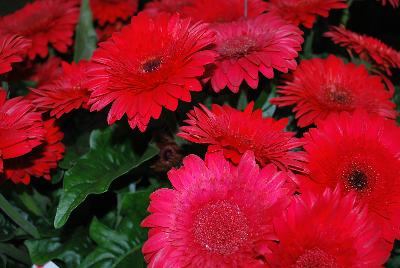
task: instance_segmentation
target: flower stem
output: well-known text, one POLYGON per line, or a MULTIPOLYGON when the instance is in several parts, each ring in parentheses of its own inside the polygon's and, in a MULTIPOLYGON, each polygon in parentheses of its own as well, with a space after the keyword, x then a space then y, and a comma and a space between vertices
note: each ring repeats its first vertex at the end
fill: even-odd
POLYGON ((355 1, 353 0, 348 0, 348 6, 343 12, 342 18, 341 19, 341 23, 343 26, 347 26, 347 24, 350 18, 350 8, 352 4, 355 1))
POLYGON ((40 235, 36 227, 22 217, 10 203, 6 200, 4 196, 0 193, 0 207, 4 212, 6 214, 19 226, 25 231, 29 234, 36 239, 40 238, 40 235))

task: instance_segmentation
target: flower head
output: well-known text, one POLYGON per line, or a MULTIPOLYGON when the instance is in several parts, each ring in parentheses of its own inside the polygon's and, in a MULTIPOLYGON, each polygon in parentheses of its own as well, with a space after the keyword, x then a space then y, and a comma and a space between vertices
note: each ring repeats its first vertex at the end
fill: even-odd
POLYGON ((61 68, 62 59, 58 57, 52 57, 48 59, 48 60, 41 64, 36 64, 34 68, 33 69, 33 73, 30 77, 29 80, 36 82, 36 87, 39 87, 46 84, 50 83, 56 80, 62 73, 62 66, 61 68))
POLYGON ((267 4, 267 10, 271 13, 277 15, 281 17, 287 21, 296 25, 303 25, 308 28, 312 28, 312 27, 315 22, 318 15, 324 17, 328 17, 330 9, 343 9, 347 7, 346 1, 344 0, 280 0, 270 0, 267 4))
POLYGON ((44 57, 48 55, 48 44, 50 44, 58 51, 63 53, 67 52, 67 47, 72 44, 72 38, 79 15, 78 1, 74 0, 64 1, 66 0, 39 0, 29 3, 21 9, 9 15, 0 18, 0 34, 17 34, 32 41, 32 45, 28 52, 29 59, 33 59, 37 55, 44 57))
POLYGON ((58 161, 62 159, 65 148, 61 141, 63 138, 63 134, 56 125, 54 119, 51 119, 44 122, 45 135, 43 143, 39 146, 35 148, 29 153, 15 158, 4 160, 4 175, 6 179, 10 179, 15 183, 21 183, 28 184, 32 176, 37 177, 42 177, 47 180, 51 180, 51 170, 57 167, 58 161))
POLYGON ((294 152, 292 150, 302 145, 294 136, 293 132, 285 132, 284 130, 288 122, 287 118, 279 120, 272 118, 263 118, 261 109, 253 111, 253 104, 250 104, 243 112, 228 106, 213 105, 211 111, 205 107, 195 108, 188 115, 189 119, 185 121, 190 126, 183 126, 178 136, 193 142, 204 144, 209 144, 208 152, 217 152, 222 151, 225 157, 231 160, 234 164, 238 164, 242 155, 248 150, 253 151, 258 164, 261 166, 265 166, 271 163, 283 170, 293 170, 302 171, 304 158, 302 152, 294 152))
POLYGON ((380 226, 386 239, 391 242, 396 238, 400 238, 400 217, 398 212, 400 208, 400 161, 400 128, 396 126, 395 122, 378 116, 368 114, 364 111, 357 110, 352 115, 346 112, 329 116, 326 120, 318 123, 316 129, 311 129, 305 136, 305 143, 304 148, 307 154, 308 162, 309 178, 302 178, 300 184, 300 189, 312 189, 321 193, 327 187, 334 188, 338 184, 347 191, 356 192, 359 201, 367 205, 370 215, 380 226))
POLYGON ((98 21, 99 25, 104 25, 107 23, 113 23, 120 19, 124 20, 129 18, 129 17, 134 15, 137 10, 138 6, 138 0, 90 0, 90 4, 93 14, 93 18, 98 21))
POLYGON ((159 13, 163 12, 172 13, 170 14, 177 13, 181 13, 181 15, 185 15, 182 12, 186 6, 189 6, 196 2, 194 1, 196 0, 156 0, 146 3, 144 11, 153 16, 157 16, 159 13))
POLYGON ((143 252, 150 267, 254 267, 263 264, 263 257, 268 251, 268 245, 275 237, 272 227, 272 218, 280 214, 282 210, 287 206, 291 192, 286 186, 286 173, 277 172, 275 168, 271 165, 261 169, 256 165, 252 152, 246 152, 240 161, 238 167, 234 167, 220 154, 206 155, 205 163, 198 156, 191 155, 185 158, 183 167, 171 170, 168 175, 174 189, 159 189, 150 196, 151 201, 148 210, 151 214, 142 222, 142 226, 150 228, 148 241, 143 245, 143 252))
POLYGON ((107 41, 100 44, 100 48, 95 52, 92 59, 93 63, 89 69, 89 87, 92 92, 89 102, 92 106, 90 110, 100 110, 111 103, 113 103, 108 115, 108 123, 111 124, 120 119, 123 115, 127 113, 129 125, 133 128, 138 127, 141 132, 145 130, 151 118, 158 119, 163 107, 175 112, 179 100, 191 101, 190 91, 201 91, 202 87, 198 79, 205 71, 204 66, 214 61, 215 53, 205 48, 214 42, 214 34, 207 29, 206 25, 197 23, 192 26, 189 19, 180 19, 178 15, 171 15, 164 13, 154 18, 143 12, 132 19, 132 23, 114 35, 107 41))
POLYGON ((392 119, 396 118, 395 104, 390 101, 393 94, 386 90, 381 78, 378 76, 369 75, 367 69, 362 65, 358 66, 352 63, 345 64, 341 59, 332 55, 325 59, 316 58, 309 60, 303 60, 290 79, 286 81, 285 85, 279 87, 280 96, 270 101, 280 106, 286 106, 295 105, 294 110, 298 119, 298 126, 303 127, 313 124, 318 120, 324 120, 330 113, 339 113, 343 111, 347 111, 351 112, 357 109, 364 109, 368 112, 392 119))
POLYGON ((282 217, 275 219, 274 226, 279 242, 272 250, 269 260, 271 267, 292 267, 297 268, 320 267, 332 268, 337 267, 348 267, 361 268, 366 267, 375 268, 382 267, 390 254, 390 249, 380 236, 380 229, 368 216, 367 209, 358 206, 354 194, 343 195, 337 187, 334 191, 327 189, 319 196, 307 192, 295 197, 292 203, 282 217))
POLYGON ((58 118, 65 114, 81 107, 88 108, 87 104, 89 97, 89 92, 86 84, 87 78, 88 61, 81 61, 77 64, 73 63, 69 64, 65 62, 62 63, 62 74, 58 78, 51 82, 41 86, 36 89, 32 89, 32 101, 38 109, 48 111, 50 111, 50 115, 58 118))
MULTIPOLYGON (((188 5, 187 5, 182 8, 182 12, 184 16, 192 18, 195 21, 201 21, 209 23, 217 24, 222 23, 229 23, 246 17, 244 9, 245 4, 245 0, 215 0, 211 1, 207 0, 197 0, 188 5)), ((247 16, 248 18, 252 18, 256 17, 266 11, 266 3, 261 0, 247 0, 248 9, 247 16)))
POLYGON ((327 37, 331 38, 334 43, 346 48, 350 52, 348 53, 354 52, 359 55, 361 59, 375 63, 376 67, 383 70, 389 75, 391 75, 390 68, 400 68, 400 52, 399 52, 388 46, 379 40, 375 38, 353 32, 346 29, 342 26, 343 27, 331 27, 330 31, 323 34, 327 37))
POLYGON ((297 65, 295 59, 301 49, 301 45, 303 41, 302 32, 295 26, 288 24, 276 16, 266 15, 260 15, 257 18, 213 26, 216 31, 216 50, 220 56, 216 59, 215 67, 211 75, 211 84, 215 92, 219 92, 227 86, 232 92, 238 92, 241 84, 244 80, 253 90, 257 88, 259 79, 257 74, 260 72, 266 77, 270 79, 274 77, 274 69, 286 73, 289 69, 294 70, 297 65))
MULTIPOLYGON (((0 167, 3 166, 3 161, 24 155, 32 151, 32 149, 42 144, 44 138, 45 132, 43 125, 41 114, 33 111, 34 106, 30 102, 25 100, 21 97, 14 98, 6 101, 6 92, 0 88, 0 167)), ((0 168, 0 173, 2 172, 2 168, 0 168)))
POLYGON ((0 74, 2 74, 11 71, 12 67, 11 64, 17 62, 21 62, 26 54, 28 50, 31 45, 30 41, 20 36, 14 35, 3 35, 2 36, 0 32, 0 74))

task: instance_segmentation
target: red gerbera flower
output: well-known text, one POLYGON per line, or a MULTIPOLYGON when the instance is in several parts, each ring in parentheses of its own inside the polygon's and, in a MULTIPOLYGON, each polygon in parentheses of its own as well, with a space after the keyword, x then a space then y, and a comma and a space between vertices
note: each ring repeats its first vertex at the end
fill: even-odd
POLYGON ((59 78, 52 82, 44 85, 36 89, 31 89, 33 94, 33 103, 41 110, 46 110, 50 111, 50 115, 59 118, 64 114, 81 107, 88 108, 87 103, 90 95, 86 84, 87 80, 88 61, 81 61, 77 64, 73 63, 69 64, 65 62, 62 63, 62 67, 63 71, 59 78))
POLYGON ((345 189, 357 193, 358 199, 367 205, 372 218, 379 223, 384 232, 384 236, 390 243, 395 238, 400 238, 400 185, 400 129, 393 120, 386 120, 382 117, 370 115, 363 111, 357 111, 352 115, 345 113, 331 116, 317 124, 317 129, 312 129, 304 135, 306 144, 304 148, 308 155, 308 167, 310 179, 304 178, 300 183, 304 189, 310 187, 317 191, 322 191, 327 187, 335 188, 338 183, 345 189))
MULTIPOLYGON (((182 8, 182 13, 186 16, 191 18, 196 21, 201 21, 211 23, 227 23, 239 20, 240 19, 246 17, 245 10, 245 0, 216 0, 212 1, 206 0, 196 0, 191 3, 191 5, 188 5, 182 8)), ((256 17, 261 14, 266 10, 266 3, 261 0, 247 0, 248 9, 247 17, 252 18, 256 17)))
POLYGON ((48 55, 48 44, 50 44, 58 51, 63 53, 67 52, 67 47, 72 44, 72 38, 79 15, 78 1, 74 0, 64 1, 66 0, 38 0, 32 3, 28 3, 26 6, 12 14, 0 18, 0 33, 6 33, 20 35, 28 39, 32 40, 32 46, 27 53, 31 60, 37 55, 44 57, 48 55))
POLYGON ((105 26, 96 28, 96 31, 98 42, 102 42, 107 40, 107 39, 111 37, 114 32, 119 32, 125 25, 122 21, 118 20, 115 23, 111 24, 106 24, 105 26))
POLYGON ((251 88, 256 89, 258 85, 258 72, 260 72, 266 77, 272 79, 274 76, 273 68, 286 73, 290 69, 295 69, 297 65, 295 59, 298 55, 297 51, 301 51, 301 45, 303 41, 302 32, 295 26, 288 24, 276 16, 265 15, 261 15, 253 19, 243 20, 237 22, 215 26, 216 32, 216 50, 220 55, 215 64, 216 67, 211 76, 211 83, 214 91, 219 92, 227 86, 232 92, 238 92, 240 86, 244 79, 251 88))
POLYGON ((388 1, 393 7, 397 8, 399 5, 399 0, 381 0, 382 5, 385 6, 388 1))
POLYGON ((35 148, 29 153, 19 157, 10 159, 4 161, 4 177, 11 180, 15 183, 20 183, 29 184, 31 176, 38 177, 42 177, 47 180, 51 180, 51 170, 57 167, 57 162, 62 159, 65 148, 61 141, 63 138, 63 134, 56 125, 54 118, 44 122, 45 135, 43 144, 35 148))
POLYGON ((12 67, 11 64, 17 62, 21 62, 24 58, 28 50, 31 45, 31 41, 24 38, 20 36, 14 35, 3 35, 2 36, 0 32, 0 74, 2 74, 11 71, 12 67))
MULTIPOLYGON (((33 111, 33 106, 27 101, 19 97, 8 100, 6 100, 6 92, 0 88, 0 166, 1 167, 4 160, 21 156, 27 154, 34 148, 42 144, 45 132, 42 121, 41 114, 33 111)), ((3 170, 0 168, 0 172, 3 170)))
POLYGON ((311 1, 307 0, 270 0, 267 4, 267 10, 271 13, 277 15, 281 17, 287 21, 296 25, 302 25, 308 28, 312 28, 318 15, 324 17, 328 17, 330 9, 342 9, 347 8, 346 0, 315 0, 311 1))
POLYGON ((268 243, 275 238, 272 226, 272 217, 279 215, 288 204, 290 191, 285 186, 286 176, 278 171, 272 166, 259 169, 251 152, 246 152, 242 158, 237 168, 229 164, 221 154, 206 155, 205 162, 193 154, 184 159, 184 166, 177 170, 172 170, 167 174, 175 189, 162 189, 158 190, 150 196, 151 202, 148 210, 151 214, 142 222, 142 226, 150 228, 148 241, 143 245, 143 252, 150 267, 257 267, 263 264, 263 257, 268 251, 268 243))
POLYGON ((309 60, 303 60, 292 76, 278 92, 283 95, 271 100, 272 103, 281 106, 286 106, 295 105, 296 118, 298 118, 298 126, 304 127, 316 122, 318 120, 324 120, 329 114, 343 111, 347 111, 351 112, 358 108, 362 108, 371 113, 377 114, 391 119, 395 119, 397 114, 395 110, 395 104, 390 101, 394 94, 387 91, 382 81, 381 77, 369 75, 367 70, 364 65, 356 65, 352 63, 345 64, 341 59, 332 55, 325 59, 316 58, 309 60))
POLYGON ((194 0, 155 0, 150 2, 146 3, 145 7, 143 11, 147 13, 152 16, 156 16, 160 13, 163 12, 172 13, 170 14, 177 13, 181 13, 181 16, 185 14, 182 14, 182 10, 187 6, 193 5, 192 4, 196 1, 194 0))
POLYGON ((188 113, 189 120, 184 121, 190 126, 183 126, 178 136, 196 143, 209 144, 208 152, 215 152, 222 151, 226 158, 230 159, 234 164, 238 164, 241 157, 246 150, 252 150, 259 165, 264 166, 271 163, 283 170, 291 169, 301 171, 303 166, 304 157, 302 152, 293 152, 292 150, 302 145, 294 136, 293 132, 285 132, 284 130, 288 122, 287 118, 276 120, 272 117, 266 118, 262 118, 262 110, 257 110, 253 111, 253 105, 251 102, 243 112, 228 106, 213 105, 211 111, 205 107, 197 108, 188 113))
POLYGON ((92 59, 94 63, 89 71, 90 85, 92 92, 89 103, 93 104, 90 110, 101 110, 110 103, 113 103, 108 116, 108 123, 111 124, 118 120, 126 113, 129 123, 132 128, 138 127, 141 131, 145 130, 151 118, 159 118, 163 106, 164 107, 175 112, 179 100, 191 101, 190 91, 201 91, 202 87, 198 79, 204 72, 204 65, 212 63, 216 55, 212 50, 205 50, 214 40, 213 33, 207 29, 205 24, 191 24, 189 19, 180 19, 178 15, 171 15, 164 13, 152 19, 147 13, 143 13, 133 18, 131 24, 123 28, 121 32, 114 34, 110 40, 101 44, 99 49, 95 52, 92 59))
POLYGON ((377 68, 381 69, 391 76, 390 68, 400 68, 400 52, 396 51, 379 40, 365 35, 361 35, 354 32, 347 30, 342 26, 340 27, 331 27, 330 31, 323 34, 327 37, 330 37, 334 43, 346 48, 351 55, 351 51, 353 51, 359 55, 361 59, 375 63, 377 68))
POLYGON ((33 74, 28 78, 32 81, 36 82, 36 87, 39 87, 52 82, 56 80, 62 73, 61 62, 62 64, 62 59, 58 57, 52 57, 42 64, 38 64, 34 67, 33 74))
POLYGON ((93 18, 98 21, 99 25, 103 25, 107 23, 114 23, 118 19, 124 20, 134 15, 137 10, 138 6, 138 0, 90 0, 90 4, 93 14, 93 18))
POLYGON ((304 193, 300 196, 296 196, 284 215, 274 221, 274 227, 280 243, 273 247, 269 260, 271 267, 280 267, 284 268, 291 267, 301 268, 310 267, 345 267, 362 268, 366 267, 373 268, 382 267, 389 256, 391 250, 380 236, 380 229, 368 216, 367 210, 357 205, 355 196, 349 193, 344 197, 337 187, 334 191, 327 189, 322 194, 317 196, 309 193, 304 193))

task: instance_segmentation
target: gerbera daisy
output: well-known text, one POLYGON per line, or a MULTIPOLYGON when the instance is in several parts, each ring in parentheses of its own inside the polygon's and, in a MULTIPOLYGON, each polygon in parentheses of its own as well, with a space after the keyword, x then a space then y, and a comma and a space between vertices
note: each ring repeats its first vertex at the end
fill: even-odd
POLYGON ((106 24, 105 26, 96 28, 96 31, 98 42, 102 42, 107 40, 107 39, 111 37, 114 32, 119 32, 125 25, 122 21, 118 20, 114 23, 110 24, 106 24))
POLYGON ((190 19, 180 19, 178 15, 170 15, 165 13, 153 18, 146 13, 142 13, 132 19, 132 23, 113 35, 111 39, 101 44, 99 49, 95 52, 92 59, 93 63, 89 71, 89 82, 92 92, 89 102, 92 106, 91 110, 100 110, 112 102, 111 110, 108 115, 108 123, 111 124, 120 119, 123 115, 127 113, 129 125, 133 128, 137 127, 144 132, 151 118, 158 119, 163 107, 175 112, 179 99, 187 102, 191 100, 190 91, 201 91, 202 87, 198 79, 205 71, 204 66, 214 61, 215 52, 205 49, 215 40, 212 32, 208 30, 205 24, 198 24, 191 25, 190 19))
POLYGON ((389 100, 394 96, 385 87, 380 76, 369 75, 367 70, 364 65, 356 65, 352 63, 345 64, 341 59, 332 55, 325 59, 316 58, 309 60, 303 60, 291 77, 283 86, 280 86, 278 91, 282 96, 272 99, 271 103, 281 106, 286 106, 295 105, 294 111, 300 127, 304 127, 310 125, 318 120, 324 120, 329 114, 344 111, 353 111, 358 108, 362 108, 371 113, 392 119, 396 118, 395 104, 389 100))
POLYGON ((51 170, 57 167, 57 162, 62 159, 65 148, 61 141, 63 138, 63 134, 56 125, 54 119, 51 119, 44 122, 45 135, 43 144, 35 148, 29 153, 19 157, 5 160, 4 163, 4 177, 11 180, 15 183, 29 184, 31 176, 38 177, 42 177, 47 180, 51 180, 51 170))
POLYGON ((303 40, 300 29, 295 26, 286 23, 278 17, 267 14, 268 15, 261 15, 253 19, 243 20, 227 24, 223 24, 215 26, 216 34, 216 50, 220 55, 215 64, 215 68, 211 76, 211 84, 215 92, 219 92, 227 86, 232 92, 238 92, 241 84, 244 79, 251 88, 256 89, 259 81, 258 72, 260 72, 266 77, 270 79, 274 77, 274 69, 286 73, 290 69, 295 69, 297 65, 295 59, 300 51, 303 40))
POLYGON ((33 73, 30 77, 29 80, 36 82, 36 87, 39 87, 52 82, 56 80, 62 73, 62 66, 61 68, 62 59, 58 57, 51 57, 45 62, 41 64, 37 64, 33 69, 33 73))
POLYGON ((62 53, 67 52, 67 47, 72 44, 72 38, 79 15, 78 1, 74 0, 67 1, 63 0, 39 0, 29 3, 21 9, 12 14, 0 18, 0 34, 15 34, 20 35, 28 39, 32 40, 32 46, 27 53, 31 60, 37 55, 44 57, 48 55, 48 44, 50 44, 58 51, 62 53))
POLYGON ((2 74, 11 71, 12 67, 11 64, 17 62, 21 62, 24 58, 27 52, 31 45, 31 41, 20 36, 14 35, 2 35, 0 32, 0 74, 2 74))
POLYGON ((257 267, 265 263, 263 257, 268 251, 268 245, 275 237, 272 226, 272 217, 279 215, 284 208, 289 204, 291 190, 285 188, 287 178, 285 174, 276 171, 275 167, 271 165, 260 170, 251 152, 246 152, 242 158, 237 168, 232 166, 221 154, 206 155, 205 162, 195 155, 190 155, 184 159, 183 168, 171 170, 168 175, 174 189, 159 189, 150 196, 151 201, 148 210, 151 214, 142 222, 142 226, 150 228, 148 241, 144 245, 142 250, 150 267, 257 267))
POLYGON ((182 9, 182 13, 183 15, 191 18, 195 21, 201 21, 209 23, 227 23, 235 21, 245 17, 252 18, 256 17, 261 14, 266 10, 266 3, 261 0, 247 0, 247 14, 245 14, 245 0, 216 0, 212 1, 206 0, 196 0, 191 3, 191 5, 184 6, 182 9))
POLYGON ((347 30, 342 26, 340 27, 331 27, 329 32, 323 34, 327 37, 331 38, 334 43, 346 48, 351 55, 352 50, 353 51, 360 56, 361 59, 375 63, 377 68, 382 69, 389 75, 391 75, 390 68, 400 68, 400 52, 396 51, 379 40, 365 35, 361 35, 354 32, 347 30))
POLYGON ((184 7, 192 5, 195 1, 196 0, 155 0, 150 2, 146 3, 145 7, 143 11, 146 12, 152 16, 157 16, 160 12, 175 13, 182 13, 182 11, 184 7))
POLYGON ((312 27, 315 22, 318 15, 324 17, 328 17, 330 9, 342 9, 347 8, 346 0, 282 0, 270 0, 267 4, 267 10, 271 13, 277 15, 281 17, 287 21, 296 25, 302 25, 308 28, 312 28, 312 27))
POLYGON ((42 144, 45 132, 43 125, 41 114, 33 111, 33 105, 32 105, 21 97, 14 98, 6 101, 6 92, 0 88, 0 167, 3 161, 12 158, 18 157, 27 154, 34 148, 42 144))
POLYGON ((356 197, 352 194, 343 195, 337 187, 334 191, 327 189, 322 194, 317 196, 306 192, 300 196, 296 196, 283 216, 274 220, 274 227, 280 243, 272 248, 272 252, 268 260, 272 267, 280 267, 284 268, 291 267, 299 268, 314 267, 327 268, 342 267, 365 268, 363 267, 375 268, 382 267, 389 256, 391 250, 380 236, 380 229, 368 216, 367 209, 363 208, 356 204, 356 197))
POLYGON ((346 112, 329 116, 326 120, 318 123, 316 129, 311 129, 305 136, 305 143, 304 148, 308 156, 308 167, 310 179, 304 177, 300 181, 301 189, 310 188, 321 192, 327 187, 335 188, 338 183, 348 191, 352 191, 356 193, 360 201, 367 205, 372 218, 378 222, 384 232, 384 236, 390 243, 395 238, 400 238, 400 216, 398 212, 400 208, 400 154, 400 129, 394 121, 385 119, 381 117, 367 114, 367 112, 356 110, 352 116, 346 112))
POLYGON ((177 135, 183 138, 196 143, 209 144, 208 152, 217 152, 222 151, 225 157, 231 160, 234 164, 238 164, 241 157, 248 149, 254 152, 257 162, 261 167, 271 163, 283 170, 291 169, 292 170, 302 171, 304 157, 302 152, 294 152, 293 150, 302 145, 294 136, 293 132, 285 132, 284 130, 288 122, 287 118, 276 120, 273 117, 263 118, 261 109, 253 111, 253 103, 250 103, 244 111, 237 110, 229 106, 225 106, 213 105, 211 111, 201 105, 201 109, 196 107, 188 115, 189 119, 185 121, 190 126, 181 126, 181 132, 177 135))
POLYGON ((387 2, 391 4, 393 7, 397 8, 399 5, 399 0, 380 0, 383 6, 385 6, 387 2))
POLYGON ((88 108, 87 104, 89 97, 89 92, 86 83, 87 79, 88 61, 81 61, 77 64, 73 63, 69 64, 65 62, 62 63, 62 74, 59 78, 52 82, 44 85, 36 89, 31 89, 33 95, 32 98, 32 102, 38 109, 43 110, 50 111, 50 115, 59 118, 64 114, 81 107, 88 108))
POLYGON ((93 18, 98 21, 99 25, 103 25, 107 23, 114 23, 118 19, 125 20, 132 16, 136 13, 138 6, 138 0, 90 0, 90 4, 93 14, 93 18))

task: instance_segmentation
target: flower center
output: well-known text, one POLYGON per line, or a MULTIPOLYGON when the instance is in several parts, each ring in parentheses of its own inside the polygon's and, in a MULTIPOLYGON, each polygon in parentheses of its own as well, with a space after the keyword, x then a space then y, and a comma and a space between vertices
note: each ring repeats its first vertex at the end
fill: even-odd
POLYGON ((338 268, 339 266, 336 261, 335 257, 323 251, 318 248, 314 248, 316 249, 307 250, 298 258, 293 268, 338 268))
POLYGON ((193 230, 196 241, 207 250, 212 252, 224 255, 230 254, 236 252, 240 247, 248 238, 249 228, 247 224, 247 220, 245 216, 237 205, 229 201, 221 200, 222 201, 211 202, 199 209, 195 218, 193 230))
POLYGON ((368 184, 368 178, 366 174, 362 171, 358 170, 354 170, 347 176, 348 183, 351 187, 359 191, 361 191, 367 188, 368 184))
POLYGON ((342 107, 351 105, 353 102, 353 98, 349 91, 347 90, 343 87, 339 85, 333 84, 329 84, 331 85, 326 86, 324 92, 325 90, 325 98, 327 101, 335 106, 342 107))
POLYGON ((161 57, 156 57, 145 60, 141 65, 140 68, 141 72, 146 73, 154 72, 154 71, 158 70, 161 66, 163 62, 163 61, 161 57))
POLYGON ((353 160, 348 166, 342 173, 342 178, 344 182, 345 186, 347 190, 355 190, 360 193, 364 193, 367 194, 371 189, 376 181, 377 173, 373 167, 364 161, 357 160, 353 160))
POLYGON ((237 36, 227 40, 222 40, 222 42, 218 49, 218 51, 222 57, 231 58, 239 58, 244 56, 254 51, 257 47, 257 43, 255 39, 249 36, 244 35, 242 36, 237 36))

